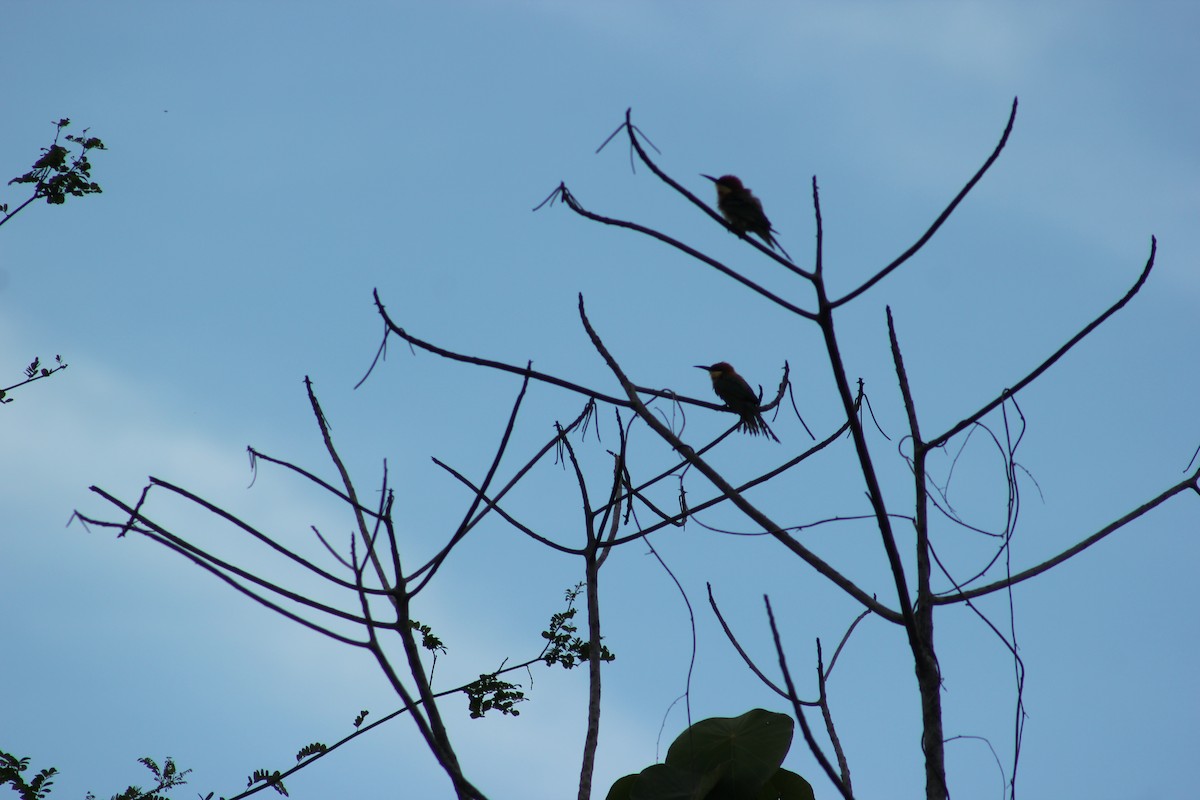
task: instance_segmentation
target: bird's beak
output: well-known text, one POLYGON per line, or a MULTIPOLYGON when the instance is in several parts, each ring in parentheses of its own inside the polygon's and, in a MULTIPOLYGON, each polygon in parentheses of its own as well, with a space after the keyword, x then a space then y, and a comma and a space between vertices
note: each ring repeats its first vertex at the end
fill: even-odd
POLYGON ((703 369, 707 371, 708 370, 710 370, 710 367, 705 365, 693 365, 697 368, 703 369))
POLYGON ((718 179, 706 174, 701 174, 701 176, 706 178, 715 183, 716 183, 718 179))

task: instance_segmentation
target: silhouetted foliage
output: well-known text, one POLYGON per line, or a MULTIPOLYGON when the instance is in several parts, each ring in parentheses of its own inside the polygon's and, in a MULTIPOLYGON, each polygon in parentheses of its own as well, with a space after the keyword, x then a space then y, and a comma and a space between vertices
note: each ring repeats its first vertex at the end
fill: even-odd
MULTIPOLYGON (((105 146, 99 138, 87 136, 88 130, 84 130, 82 135, 62 134, 70 124, 68 117, 57 121, 54 139, 48 147, 42 148, 42 154, 27 172, 9 181, 9 185, 33 184, 33 194, 10 212, 8 203, 0 203, 0 227, 37 199, 44 197, 49 204, 62 205, 68 196, 80 197, 102 191, 99 184, 91 180, 91 164, 87 154, 93 150, 105 150, 105 146), (68 145, 59 144, 60 137, 66 140, 68 145)), ((25 370, 26 380, 0 388, 0 404, 13 401, 6 395, 13 390, 47 377, 68 367, 60 355, 55 355, 56 366, 52 368, 42 367, 38 356, 25 370)))
POLYGON ((30 184, 34 186, 33 195, 9 214, 7 203, 0 206, 0 213, 5 215, 0 221, 0 226, 31 202, 43 197, 48 204, 59 205, 64 204, 68 196, 81 197, 103 191, 100 185, 91 180, 91 163, 88 157, 90 151, 107 149, 101 139, 87 135, 88 129, 84 130, 82 135, 62 134, 70 124, 69 118, 62 118, 56 124, 56 131, 53 142, 42 150, 42 154, 27 172, 9 181, 9 185, 30 184), (65 139, 67 145, 59 144, 60 138, 65 139))
MULTIPOLYGON (((29 768, 29 758, 17 758, 4 751, 0 751, 0 788, 10 784, 22 800, 43 800, 50 794, 51 778, 59 772, 56 768, 43 769, 26 783, 22 774, 29 768)), ((150 771, 155 781, 154 788, 144 789, 132 785, 118 794, 112 796, 110 800, 171 800, 164 792, 186 784, 186 777, 192 770, 179 770, 173 759, 168 756, 160 769, 156 761, 144 756, 137 761, 150 771)), ((88 791, 85 800, 96 800, 96 795, 88 791)), ((204 800, 210 800, 211 794, 204 800)))

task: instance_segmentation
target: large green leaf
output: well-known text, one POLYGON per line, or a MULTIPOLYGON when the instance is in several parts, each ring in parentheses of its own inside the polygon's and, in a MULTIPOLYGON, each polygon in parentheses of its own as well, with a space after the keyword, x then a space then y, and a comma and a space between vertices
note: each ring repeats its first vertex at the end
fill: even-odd
POLYGON ((639 776, 636 774, 631 774, 618 779, 612 786, 606 796, 606 800, 629 800, 633 786, 639 776))
POLYGON ((806 780, 797 774, 788 770, 781 768, 769 779, 755 800, 815 800, 815 795, 811 786, 806 780))
POLYGON ((708 792, 717 776, 709 777, 706 781, 705 776, 666 764, 657 764, 647 768, 638 775, 629 795, 629 800, 698 800, 707 796, 708 792))
POLYGON ((755 798, 764 785, 775 775, 788 751, 793 737, 793 722, 790 717, 760 709, 754 709, 736 718, 712 718, 698 722, 682 733, 669 748, 664 764, 698 775, 721 775, 710 794, 700 796, 717 800, 721 798, 755 798))

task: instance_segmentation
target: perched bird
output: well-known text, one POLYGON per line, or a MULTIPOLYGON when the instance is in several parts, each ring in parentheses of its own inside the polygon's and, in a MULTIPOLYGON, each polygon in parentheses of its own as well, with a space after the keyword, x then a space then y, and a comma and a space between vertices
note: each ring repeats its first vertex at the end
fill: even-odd
POLYGON ((732 230, 737 234, 744 237, 750 233, 757 235, 769 246, 787 254, 773 236, 774 229, 764 212, 761 201, 734 175, 725 175, 719 178, 701 174, 714 182, 717 190, 717 206, 732 230))
POLYGON ((752 435, 764 434, 779 442, 761 415, 758 397, 744 378, 727 362, 717 362, 710 366, 696 365, 698 368, 707 370, 711 379, 714 392, 733 411, 741 417, 741 424, 745 431, 752 435))

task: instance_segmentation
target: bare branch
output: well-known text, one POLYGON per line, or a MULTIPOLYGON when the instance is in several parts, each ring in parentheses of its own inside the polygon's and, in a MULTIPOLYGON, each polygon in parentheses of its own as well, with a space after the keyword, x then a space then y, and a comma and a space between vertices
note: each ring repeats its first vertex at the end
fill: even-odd
MULTIPOLYGON (((331 436, 328 423, 314 391, 311 379, 306 375, 304 381, 307 395, 322 436, 326 449, 342 480, 349 504, 354 513, 359 535, 366 550, 366 557, 372 563, 383 590, 390 590, 390 581, 378 557, 374 544, 373 538, 369 532, 362 505, 358 500, 356 491, 349 473, 337 452, 331 436)), ((393 551, 394 559, 399 556, 393 551)))
POLYGON ((792 703, 794 714, 801 727, 802 732, 811 752, 845 800, 853 800, 853 796, 849 788, 835 771, 815 740, 804 714, 789 670, 768 595, 764 595, 764 600, 780 667, 787 689, 787 697, 792 703))
MULTIPOLYGON (((914 479, 914 527, 916 536, 917 590, 918 604, 931 593, 930 586, 928 496, 926 485, 926 456, 928 451, 922 441, 916 409, 897 336, 890 305, 886 309, 889 340, 895 369, 905 409, 914 451, 913 461, 914 479)), ((932 636, 932 615, 920 614, 917 621, 925 630, 923 636, 932 636)))
MULTIPOLYGON (((495 511, 507 522, 518 530, 542 544, 560 552, 575 555, 583 555, 583 548, 571 548, 557 543, 537 533, 527 526, 520 522, 498 505, 498 501, 487 496, 480 488, 475 486, 471 481, 456 470, 437 459, 433 459, 434 463, 441 467, 474 492, 490 510, 495 511)), ((471 526, 473 528, 476 521, 472 521, 471 526)))
MULTIPOLYGON (((838 764, 841 777, 848 793, 852 794, 852 783, 847 759, 835 726, 828 700, 827 687, 828 673, 825 669, 823 662, 823 654, 819 637, 816 642, 817 654, 817 662, 816 669, 819 693, 819 705, 829 738, 833 747, 838 764)), ((858 618, 862 619, 866 611, 858 618)))
MULTIPOLYGON (((354 584, 336 576, 288 549, 229 512, 183 488, 152 476, 149 479, 151 485, 160 487, 184 498, 237 527, 283 556, 325 580, 342 588, 354 589, 354 584)), ((367 590, 379 595, 387 595, 387 590, 367 590)), ((182 539, 176 537, 172 540, 180 542, 191 548, 182 539)), ((196 553, 203 552, 195 548, 196 553)), ((145 519, 138 513, 139 518, 145 519)))
MULTIPOLYGON (((627 400, 620 399, 527 367, 523 368, 497 361, 459 354, 415 337, 408 333, 390 318, 375 289, 374 297, 379 312, 384 320, 388 330, 413 346, 447 359, 494 369, 560 387, 584 396, 618 406, 625 407, 631 406, 627 400)), ((676 400, 675 394, 639 387, 638 391, 644 394, 676 400)), ((701 401, 679 398, 683 402, 690 402, 697 405, 712 405, 701 401)))
POLYGON ((865 606, 889 621, 899 623, 903 619, 898 613, 883 605, 790 536, 783 526, 778 525, 750 503, 714 469, 649 412, 637 395, 637 391, 608 351, 588 321, 580 294, 579 309, 582 322, 593 344, 625 389, 634 409, 645 422, 729 498, 738 508, 786 547, 865 606))
MULTIPOLYGON (((639 159, 659 178, 724 227, 730 229, 724 218, 660 169, 644 150, 638 140, 637 135, 645 136, 631 123, 631 109, 627 109, 625 123, 622 127, 627 131, 631 145, 638 155, 639 159)), ((799 276, 811 279, 813 275, 787 260, 764 245, 747 237, 742 237, 748 242, 769 257, 799 276)))
POLYGON ((581 761, 578 800, 590 800, 596 752, 599 744, 599 729, 601 709, 601 627, 600 623, 598 538, 589 529, 587 546, 584 553, 588 638, 588 704, 585 741, 581 761))
POLYGON ((975 589, 936 596, 930 599, 933 604, 942 605, 960 602, 1004 589, 1040 574, 1065 561, 1150 511, 1176 495, 1189 489, 1200 493, 1197 483, 1200 478, 1200 469, 1190 476, 1085 539, 1048 560, 1036 566, 999 581, 975 589))
MULTIPOLYGON (((704 263, 779 306, 806 319, 816 320, 815 314, 794 304, 771 292, 720 262, 680 241, 643 225, 596 214, 585 209, 563 183, 557 188, 565 204, 579 215, 596 222, 635 231, 659 240, 704 263)), ((791 267, 789 262, 774 254, 758 243, 751 241, 755 246, 776 258, 781 263, 791 267)), ((694 197, 680 187, 678 188, 689 197, 694 197)), ((700 204, 710 214, 714 213, 704 205, 700 204)))
POLYGON ((290 462, 270 456, 252 447, 246 447, 251 460, 252 469, 257 470, 256 462, 260 460, 280 466, 290 470, 316 484, 362 513, 370 515, 376 513, 364 506, 354 506, 350 497, 344 492, 338 489, 309 471, 290 462))
MULTIPOLYGON (((896 589, 899 617, 907 631, 914 654, 920 649, 907 580, 891 526, 891 519, 862 425, 857 415, 862 389, 861 378, 857 395, 851 391, 836 335, 833 319, 833 308, 829 301, 822 275, 817 275, 813 282, 818 304, 818 320, 837 389, 850 430, 860 468, 896 589)), ((814 181, 814 212, 820 215, 820 202, 814 181)))
POLYGON ((712 589, 711 583, 706 582, 709 602, 727 638, 749 668, 762 683, 784 699, 789 699, 787 692, 771 681, 749 656, 739 642, 724 618, 715 600, 712 589))
MULTIPOLYGON (((804 461, 827 447, 843 435, 848 427, 848 422, 844 424, 824 439, 783 464, 744 483, 735 488, 735 492, 740 495, 752 488, 765 483, 804 461)), ((610 545, 615 546, 637 538, 641 538, 668 525, 676 525, 697 513, 727 501, 729 497, 722 493, 698 504, 688 506, 678 514, 664 518, 658 522, 635 533, 615 539, 610 545)), ((695 452, 698 457, 709 449, 710 445, 695 452)), ((801 525, 783 529, 802 529, 807 526, 801 525)), ((736 426, 728 431, 725 435, 735 430, 736 426)), ((685 459, 683 464, 691 463, 685 459)))
POLYGON ((869 612, 865 611, 857 616, 847 629, 835 650, 833 657, 830 661, 828 668, 824 674, 826 680, 830 677, 841 652, 848 641, 853 631, 862 620, 867 616, 869 612))
POLYGON ((1128 303, 1138 292, 1149 276, 1154 264, 1157 246, 1156 238, 1152 236, 1150 254, 1138 279, 1122 298, 1102 314, 1086 326, 1040 365, 1010 388, 1005 390, 997 397, 976 412, 965 418, 944 433, 927 442, 929 448, 938 447, 980 419, 1041 375, 1086 336, 1128 303))
POLYGON ((523 381, 504 431, 489 469, 481 486, 454 534, 438 554, 414 574, 413 578, 427 570, 424 577, 412 591, 413 595, 417 594, 432 578, 451 551, 466 535, 473 526, 472 519, 478 508, 494 477, 506 450, 515 426, 516 419, 529 384, 529 379, 527 375, 523 381))
MULTIPOLYGON (((366 643, 351 638, 304 618, 261 595, 235 580, 235 576, 303 606, 360 625, 366 625, 366 620, 336 608, 315 602, 303 596, 285 589, 215 557, 187 543, 139 513, 136 518, 146 526, 144 530, 91 518, 76 512, 75 516, 85 524, 133 530, 181 555, 212 574, 252 600, 316 632, 342 643, 362 648, 366 643)), ((93 486, 89 489, 96 493, 121 510, 132 513, 133 509, 98 487, 93 486)))
POLYGON ((995 162, 1005 146, 1013 128, 1019 100, 1014 98, 1009 118, 1000 140, 987 160, 920 238, 902 254, 871 278, 849 293, 832 303, 833 309, 846 304, 872 287, 918 252, 932 237, 995 162))

